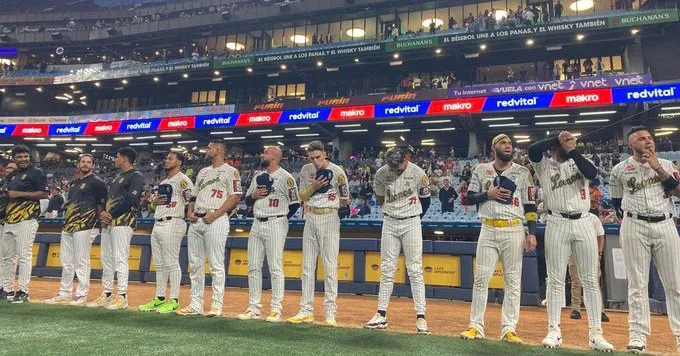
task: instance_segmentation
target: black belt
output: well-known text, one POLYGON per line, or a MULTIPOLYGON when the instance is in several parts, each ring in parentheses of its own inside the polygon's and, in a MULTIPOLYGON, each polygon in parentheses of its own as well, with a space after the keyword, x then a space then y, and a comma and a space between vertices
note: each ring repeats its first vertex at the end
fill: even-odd
POLYGON ((400 218, 396 217, 394 217, 384 214, 386 216, 392 219, 399 220, 405 220, 417 217, 420 215, 415 215, 407 217, 400 218))
POLYGON ((256 219, 260 222, 266 222, 270 220, 278 219, 279 218, 287 216, 285 215, 277 215, 279 216, 267 217, 262 218, 256 217, 256 219))
POLYGON ((195 213, 195 214, 198 218, 202 218, 206 216, 208 214, 206 213, 195 213))
POLYGON ((644 221, 646 222, 653 223, 661 222, 666 220, 672 218, 673 215, 671 214, 666 215, 666 214, 658 216, 649 216, 637 214, 634 214, 630 212, 628 212, 625 214, 629 217, 644 221))
POLYGON ((178 217, 173 217, 169 216, 167 217, 156 219, 156 222, 160 222, 169 221, 173 219, 183 219, 178 217))
POLYGON ((548 210, 548 213, 552 215, 556 215, 556 214, 561 216, 564 218, 575 220, 579 219, 585 214, 583 213, 577 212, 579 213, 571 213, 553 212, 552 210, 548 210))

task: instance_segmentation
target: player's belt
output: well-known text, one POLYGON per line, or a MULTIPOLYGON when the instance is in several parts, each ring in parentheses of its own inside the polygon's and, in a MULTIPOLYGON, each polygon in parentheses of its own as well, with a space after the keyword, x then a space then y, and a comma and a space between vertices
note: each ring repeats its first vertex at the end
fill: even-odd
POLYGON ((405 217, 395 217, 388 215, 384 214, 384 216, 386 216, 392 219, 399 220, 405 220, 414 218, 419 216, 420 215, 416 215, 405 217))
MULTIPOLYGON (((184 219, 180 217, 173 217, 169 216, 167 217, 156 219, 156 222, 161 222, 168 221, 174 219, 184 219)), ((197 214, 196 214, 197 216, 199 215, 197 214)), ((205 215, 206 214, 202 215, 205 216, 205 215)), ((200 215, 199 217, 201 217, 200 215)))
POLYGON ((630 212, 628 212, 625 214, 629 217, 644 221, 651 223, 661 222, 671 218, 673 217, 673 214, 665 213, 661 215, 656 215, 652 216, 648 215, 643 215, 630 212))
POLYGON ((494 227, 509 227, 522 225, 522 221, 518 219, 509 220, 497 219, 488 219, 482 218, 484 219, 481 219, 483 225, 494 227))
POLYGON ((260 222, 266 222, 270 220, 273 220, 287 216, 285 215, 277 215, 279 216, 265 217, 258 217, 254 218, 256 219, 260 222))
POLYGON ((588 213, 583 213, 579 212, 575 213, 568 213, 558 212, 550 210, 547 212, 551 215, 565 218, 575 220, 579 219, 587 214, 588 213))
POLYGON ((338 210, 331 208, 310 208, 309 211, 314 214, 319 215, 330 214, 335 212, 338 210))

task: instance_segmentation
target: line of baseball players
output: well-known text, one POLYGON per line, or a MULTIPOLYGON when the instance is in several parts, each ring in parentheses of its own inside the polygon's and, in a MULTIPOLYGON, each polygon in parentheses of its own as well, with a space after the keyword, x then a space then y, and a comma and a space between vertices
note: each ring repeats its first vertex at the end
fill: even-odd
MULTIPOLYGON (((282 257, 289 220, 304 202, 306 219, 303 235, 303 290, 299 313, 287 320, 292 323, 313 322, 314 267, 320 254, 324 267, 326 325, 335 326, 339 237, 338 207, 349 203, 347 178, 341 168, 329 162, 322 142, 314 141, 306 148, 311 163, 303 167, 300 191, 291 175, 280 167, 281 150, 270 146, 262 154, 262 173, 254 177, 246 194, 247 203, 253 204, 255 217, 248 245, 249 306, 239 319, 259 319, 262 314, 261 296, 263 259, 267 257, 272 283, 272 302, 266 321, 281 321, 284 284, 282 257)), ((139 309, 193 316, 203 313, 204 263, 207 254, 212 277, 213 298, 208 316, 221 316, 224 287, 224 252, 229 228, 228 213, 235 207, 241 195, 239 171, 224 163, 225 145, 219 140, 210 143, 205 157, 213 164, 200 171, 194 184, 179 171, 185 158, 179 153, 169 153, 165 165, 168 176, 162 183, 163 191, 154 202, 157 207, 151 247, 157 267, 157 296, 139 309), (190 224, 188 236, 191 303, 179 309, 179 246, 184 230, 184 206, 190 224), (170 280, 170 297, 166 299, 166 284, 170 280)), ((621 239, 629 282, 629 351, 644 352, 650 331, 647 286, 650 259, 654 260, 665 288, 671 328, 680 348, 680 270, 677 257, 680 243, 673 221, 672 195, 680 196, 680 174, 670 162, 656 157, 653 137, 645 127, 634 127, 628 136, 632 157, 613 168, 611 182, 613 202, 622 218, 621 239)), ((127 262, 136 209, 143 182, 141 174, 133 169, 136 152, 128 147, 118 150, 115 162, 120 171, 105 197, 101 180, 91 175, 94 159, 86 153, 77 160, 80 177, 71 183, 62 238, 62 281, 59 295, 46 302, 118 309, 127 308, 127 262), (87 304, 90 246, 96 235, 97 223, 102 226, 103 295, 87 304), (79 287, 73 298, 71 285, 74 272, 79 276, 79 287), (117 296, 113 295, 113 274, 118 274, 117 296), (100 215, 92 219, 92 207, 100 215)), ((598 250, 595 227, 590 221, 588 180, 594 179, 598 169, 576 149, 576 138, 567 131, 529 146, 529 156, 543 188, 548 215, 546 230, 546 260, 548 268, 548 333, 541 343, 550 349, 562 345, 560 326, 561 303, 568 258, 573 254, 583 283, 589 320, 589 344, 594 350, 611 351, 614 347, 603 338, 600 320, 602 304, 597 280, 598 250)), ((492 142, 495 162, 476 166, 465 205, 479 204, 482 229, 477 247, 470 327, 460 335, 467 339, 484 338, 483 321, 489 280, 499 257, 504 266, 505 288, 501 340, 522 343, 515 330, 519 315, 522 251, 535 249, 535 209, 532 178, 527 168, 512 163, 512 142, 507 135, 498 135, 492 142), (524 230, 522 221, 528 222, 528 235, 524 230)), ((416 312, 416 330, 421 333, 430 333, 425 320, 421 218, 429 206, 428 178, 422 169, 409 162, 403 150, 394 147, 385 153, 386 164, 375 173, 376 197, 385 215, 381 240, 381 277, 377 312, 364 326, 372 330, 388 327, 386 311, 392 291, 399 250, 404 249, 416 312)), ((11 173, 6 188, 7 205, 0 252, 3 294, 18 303, 28 300, 31 246, 37 229, 36 202, 48 193, 44 173, 30 165, 28 148, 17 146, 12 152, 18 169, 11 173), (19 263, 19 290, 12 291, 14 264, 19 263)))

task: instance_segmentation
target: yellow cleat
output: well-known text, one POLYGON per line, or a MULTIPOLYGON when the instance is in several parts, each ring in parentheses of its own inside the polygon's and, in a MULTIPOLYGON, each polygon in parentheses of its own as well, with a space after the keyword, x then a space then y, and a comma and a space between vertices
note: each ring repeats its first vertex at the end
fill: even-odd
POLYGON ((328 320, 327 318, 324 325, 328 327, 336 327, 337 325, 337 323, 335 319, 333 319, 329 318, 328 320))
POLYGON ((197 310, 190 305, 176 311, 175 314, 181 316, 187 316, 202 315, 201 311, 197 310))
POLYGON ((299 313, 292 317, 287 319, 287 322, 295 324, 306 323, 312 323, 314 320, 314 315, 311 313, 301 311, 299 313))
POLYGON ((472 327, 471 327, 466 330, 460 333, 459 336, 462 339, 471 340, 478 339, 482 339, 483 335, 476 328, 472 327))
POLYGON ((523 340, 514 332, 511 331, 507 332, 501 337, 501 341, 517 344, 523 344, 523 340))

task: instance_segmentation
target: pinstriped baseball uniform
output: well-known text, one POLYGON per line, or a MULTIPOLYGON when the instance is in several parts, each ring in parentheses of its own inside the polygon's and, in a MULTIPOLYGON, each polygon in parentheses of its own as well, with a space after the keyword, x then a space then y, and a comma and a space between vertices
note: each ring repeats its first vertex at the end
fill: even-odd
MULTIPOLYGON (((320 253, 324 271, 324 308, 327 319, 335 319, 337 307, 336 300, 338 291, 337 262, 339 251, 340 227, 340 220, 337 211, 340 206, 340 198, 349 198, 348 179, 343 169, 330 162, 326 168, 333 172, 333 178, 329 184, 329 190, 324 193, 314 193, 307 202, 309 212, 305 216, 305 224, 303 234, 302 297, 300 303, 301 311, 313 312, 315 279, 315 272, 317 257, 320 253), (313 209, 328 209, 322 213, 314 213, 313 209)), ((306 190, 311 186, 317 171, 312 163, 302 166, 301 173, 301 190, 306 190)))
POLYGON ((385 216, 383 223, 381 238, 381 278, 378 299, 378 309, 386 312, 393 289, 394 278, 400 250, 403 247, 408 275, 410 280, 416 315, 424 315, 426 306, 424 282, 422 272, 422 231, 421 220, 419 216, 422 212, 422 206, 418 197, 430 197, 429 180, 425 172, 410 161, 405 169, 399 176, 386 165, 377 170, 375 177, 375 191, 377 195, 386 197, 382 209, 385 216))
POLYGON ((567 265, 570 255, 574 254, 584 290, 584 299, 588 315, 590 329, 596 331, 601 329, 601 298, 598 280, 598 255, 596 231, 589 221, 590 198, 587 179, 581 174, 573 158, 561 163, 549 158, 544 158, 539 162, 533 162, 533 166, 540 180, 545 200, 545 207, 554 214, 548 214, 546 219, 545 250, 548 277, 547 286, 548 327, 559 328, 567 265), (580 213, 581 217, 577 219, 563 218, 559 213, 580 213))
MULTIPOLYGON (((205 280, 204 269, 205 256, 207 253, 212 277, 213 300, 211 308, 222 308, 225 282, 225 255, 226 243, 230 228, 228 215, 224 214, 210 224, 206 224, 200 217, 197 222, 190 224, 188 235, 188 247, 191 288, 191 306, 196 310, 203 310, 203 297, 205 280)), ((195 197, 194 211, 198 214, 202 214, 219 209, 232 195, 241 195, 240 175, 237 169, 225 163, 217 168, 211 166, 203 168, 198 174, 190 196, 195 197)))
MULTIPOLYGON (((629 330, 631 336, 645 337, 651 333, 648 294, 649 266, 650 259, 654 262, 665 290, 667 311, 672 332, 676 337, 680 337, 680 237, 672 219, 668 218, 660 222, 647 222, 626 215, 630 213, 651 216, 669 215, 675 213, 675 208, 671 197, 665 193, 659 175, 646 164, 642 164, 631 157, 612 168, 610 181, 612 198, 622 198, 622 208, 625 212, 620 232, 621 245, 623 249, 628 282, 629 330)), ((665 172, 673 173, 676 179, 680 179, 680 175, 669 160, 658 159, 665 172)))
POLYGON ((90 265, 90 251, 92 243, 100 232, 97 227, 98 219, 98 209, 104 206, 107 198, 108 185, 93 173, 84 178, 76 178, 70 184, 64 217, 64 225, 61 236, 60 249, 60 256, 62 271, 59 295, 71 297, 74 275, 78 276, 78 286, 76 292, 77 297, 86 297, 89 291, 90 265))
POLYGON ((181 270, 179 262, 179 255, 182 239, 188 229, 184 220, 186 206, 189 201, 193 184, 185 174, 180 172, 171 177, 165 179, 159 184, 166 184, 172 186, 172 193, 171 200, 164 205, 157 206, 154 214, 155 222, 151 235, 151 245, 154 262, 156 266, 156 296, 164 297, 166 293, 166 287, 169 279, 170 285, 170 298, 179 299, 181 276, 181 270))
MULTIPOLYGON (((3 256, 2 265, 6 291, 11 291, 15 276, 14 261, 17 261, 19 268, 18 289, 27 293, 32 270, 32 247, 38 227, 38 219, 40 215, 40 206, 39 201, 19 198, 17 199, 9 199, 6 208, 6 217, 0 246, 3 250, 0 256, 3 256)), ((28 192, 43 191, 48 192, 47 179, 43 171, 30 165, 27 169, 17 169, 8 175, 6 187, 9 190, 28 192)))
MULTIPOLYGON (((299 203, 299 195, 297 185, 291 174, 282 168, 280 168, 269 174, 273 180, 272 190, 268 196, 256 200, 254 204, 254 219, 248 242, 248 264, 249 270, 248 274, 249 290, 249 309, 259 314, 262 307, 261 301, 262 285, 262 270, 265 254, 268 263, 271 279, 272 296, 271 305, 271 311, 282 312, 282 304, 284 296, 285 280, 283 269, 283 250, 288 231, 288 221, 287 216, 290 204, 299 203)), ((250 195, 257 189, 256 174, 253 179, 246 194, 250 195)))
MULTIPOLYGON (((12 255, 12 260, 8 262, 9 268, 4 265, 5 254, 11 253, 9 247, 2 247, 5 243, 10 241, 3 238, 3 234, 5 223, 5 210, 9 199, 4 194, 0 194, 0 287, 5 291, 12 291, 12 279, 10 274, 5 272, 10 270, 15 271, 17 262, 16 255, 12 255)), ((3 190, 4 192, 4 185, 3 190)))
POLYGON ((128 284, 129 270, 128 261, 129 257, 130 243, 137 220, 136 215, 144 183, 143 175, 139 171, 131 170, 116 176, 110 186, 106 208, 108 212, 116 212, 126 205, 126 199, 135 199, 135 203, 116 214, 112 214, 112 221, 110 225, 102 229, 101 238, 101 258, 103 270, 102 276, 103 293, 111 293, 113 289, 114 276, 118 277, 117 290, 118 295, 126 294, 128 284))
MULTIPOLYGON (((477 244, 473 291, 470 320, 470 326, 475 328, 484 336, 484 316, 487 302, 489 281, 493 275, 499 256, 503 265, 504 279, 505 283, 501 325, 501 335, 514 331, 519 318, 521 290, 521 279, 525 233, 523 224, 505 227, 496 227, 483 224, 477 244)), ((512 193, 509 204, 493 200, 488 200, 479 204, 479 215, 481 219, 500 220, 524 220, 524 204, 534 204, 533 180, 528 169, 518 164, 513 164, 502 172, 497 172, 492 162, 478 165, 473 172, 468 191, 479 192, 485 192, 489 190, 497 177, 503 176, 515 183, 516 189, 512 193)))
MULTIPOLYGON (((569 258, 568 268, 571 279, 571 302, 572 310, 580 310, 581 306, 581 302, 582 288, 580 279, 578 272, 574 255, 569 258)), ((594 231, 596 231, 596 237, 602 236, 606 235, 604 229, 602 222, 598 216, 591 213, 589 215, 590 224, 592 222, 594 231)), ((600 271, 598 268, 598 280, 599 282, 600 271)), ((602 295, 601 289, 600 285, 600 292, 602 295)))

